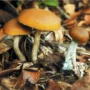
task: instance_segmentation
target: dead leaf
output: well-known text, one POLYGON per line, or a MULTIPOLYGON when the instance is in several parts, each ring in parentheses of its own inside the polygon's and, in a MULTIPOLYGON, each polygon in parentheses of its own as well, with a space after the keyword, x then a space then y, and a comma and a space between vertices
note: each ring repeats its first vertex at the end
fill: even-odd
POLYGON ((90 24, 90 8, 89 8, 85 10, 84 9, 85 17, 84 15, 84 20, 87 25, 90 24))
POLYGON ((72 85, 69 84, 65 82, 61 81, 59 81, 58 84, 61 88, 61 90, 70 90, 70 89, 72 85))
POLYGON ((77 11, 79 12, 74 12, 70 17, 70 19, 75 19, 84 11, 82 10, 77 11))
POLYGON ((2 78, 1 80, 1 84, 9 90, 15 90, 13 88, 16 81, 16 78, 2 78))
POLYGON ((64 8, 67 13, 71 16, 75 11, 75 5, 73 4, 68 4, 64 5, 64 8))
POLYGON ((90 90, 90 76, 85 76, 85 77, 79 80, 78 80, 72 85, 71 90, 90 90))
POLYGON ((82 0, 84 4, 87 4, 88 2, 88 0, 82 0))
POLYGON ((74 27, 75 25, 76 27, 77 21, 76 19, 69 19, 64 21, 64 25, 65 27, 70 29, 74 27))
POLYGON ((0 86, 0 90, 8 90, 6 88, 1 85, 0 86))
POLYGON ((87 60, 89 57, 85 55, 80 55, 82 56, 77 55, 77 58, 79 62, 85 62, 83 63, 87 62, 87 60))
POLYGON ((29 82, 33 84, 37 83, 38 79, 39 80, 41 72, 40 74, 40 71, 33 72, 29 71, 23 70, 22 74, 23 72, 23 79, 24 81, 28 80, 29 82))
POLYGON ((14 88, 16 89, 20 89, 24 84, 25 86, 25 82, 23 80, 22 72, 17 79, 17 81, 15 83, 14 88))
POLYGON ((1 54, 7 51, 12 47, 7 44, 3 42, 0 42, 0 54, 1 54))
POLYGON ((48 86, 47 86, 46 90, 61 90, 60 86, 55 82, 53 80, 49 80, 48 82, 48 86))
POLYGON ((87 76, 90 76, 90 69, 86 69, 85 71, 87 76))
POLYGON ((0 71, 0 77, 6 75, 7 75, 13 72, 18 71, 19 71, 19 68, 11 68, 13 69, 8 69, 0 71))

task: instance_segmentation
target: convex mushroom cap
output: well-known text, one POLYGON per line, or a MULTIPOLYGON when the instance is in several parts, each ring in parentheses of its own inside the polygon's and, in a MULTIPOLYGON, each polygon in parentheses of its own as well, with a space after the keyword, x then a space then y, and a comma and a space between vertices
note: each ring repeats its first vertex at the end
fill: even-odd
POLYGON ((15 19, 13 19, 9 21, 5 24, 3 28, 3 32, 8 35, 13 35, 11 36, 20 35, 26 35, 30 34, 30 32, 29 28, 28 28, 24 26, 19 23, 18 22, 16 17, 15 19))
POLYGON ((13 19, 9 21, 4 25, 3 30, 5 34, 14 36, 13 44, 13 48, 15 52, 20 60, 26 61, 26 59, 22 52, 20 51, 19 47, 19 43, 22 36, 19 35, 26 35, 30 34, 30 30, 26 27, 22 25, 19 23, 18 22, 16 18, 14 19, 13 19))
POLYGON ((87 31, 83 28, 78 26, 74 27, 69 31, 70 36, 76 41, 79 43, 86 43, 89 39, 89 35, 87 31))
POLYGON ((49 31, 59 30, 60 28, 60 18, 56 16, 53 12, 42 9, 27 9, 25 10, 24 10, 19 14, 18 19, 19 22, 25 25, 39 30, 43 30, 44 32, 44 30, 49 31))

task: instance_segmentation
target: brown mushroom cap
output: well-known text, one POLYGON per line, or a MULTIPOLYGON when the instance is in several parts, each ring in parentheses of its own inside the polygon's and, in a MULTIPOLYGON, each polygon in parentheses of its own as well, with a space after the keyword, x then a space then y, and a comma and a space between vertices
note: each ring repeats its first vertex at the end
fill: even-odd
POLYGON ((18 19, 19 22, 25 25, 39 30, 48 31, 52 31, 60 29, 60 18, 56 16, 53 12, 42 9, 28 9, 24 10, 19 14, 18 19))
POLYGON ((76 41, 80 43, 86 43, 88 40, 89 39, 89 35, 87 31, 83 28, 78 26, 74 27, 69 31, 70 36, 76 41))
POLYGON ((14 35, 12 36, 17 35, 26 35, 30 34, 30 32, 29 28, 23 26, 19 23, 18 22, 16 17, 15 19, 13 19, 9 21, 5 24, 3 28, 3 32, 8 35, 14 35))

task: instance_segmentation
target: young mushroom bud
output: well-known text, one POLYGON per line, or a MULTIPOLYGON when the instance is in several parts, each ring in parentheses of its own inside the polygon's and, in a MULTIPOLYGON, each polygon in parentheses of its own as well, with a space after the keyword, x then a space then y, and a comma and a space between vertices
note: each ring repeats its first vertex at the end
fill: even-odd
POLYGON ((88 41, 89 37, 88 33, 84 28, 77 26, 73 28, 69 31, 70 36, 77 42, 80 43, 86 43, 88 41))

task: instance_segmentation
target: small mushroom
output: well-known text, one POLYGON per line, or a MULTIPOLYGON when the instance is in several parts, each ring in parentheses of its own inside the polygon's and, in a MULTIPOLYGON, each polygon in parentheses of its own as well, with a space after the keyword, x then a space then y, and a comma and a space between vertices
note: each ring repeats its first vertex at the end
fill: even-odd
POLYGON ((60 28, 60 18, 56 16, 53 12, 42 9, 37 9, 33 8, 35 9, 28 9, 24 10, 20 13, 18 17, 18 21, 23 24, 30 27, 35 28, 36 31, 35 36, 34 43, 32 51, 32 60, 35 64, 36 63, 38 50, 39 48, 40 41, 40 37, 41 31, 53 31, 61 29, 60 28))
POLYGON ((13 47, 14 50, 19 59, 25 61, 26 59, 22 52, 20 51, 19 47, 20 35, 26 35, 30 34, 30 30, 27 30, 29 29, 23 26, 19 23, 18 22, 16 17, 15 19, 13 19, 9 21, 5 24, 3 28, 3 32, 8 35, 14 36, 13 47))
POLYGON ((74 69, 75 71, 75 73, 77 73, 76 66, 76 50, 78 43, 83 44, 81 43, 86 43, 88 41, 89 37, 89 35, 87 31, 83 28, 79 26, 75 26, 77 27, 73 27, 69 32, 70 35, 73 39, 67 51, 65 58, 65 62, 63 68, 65 70, 69 70, 74 69))

